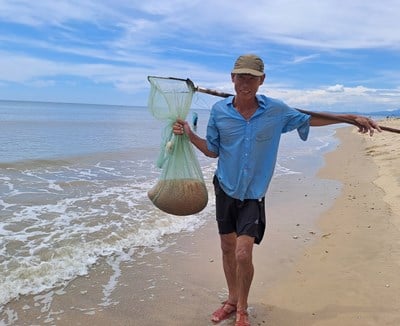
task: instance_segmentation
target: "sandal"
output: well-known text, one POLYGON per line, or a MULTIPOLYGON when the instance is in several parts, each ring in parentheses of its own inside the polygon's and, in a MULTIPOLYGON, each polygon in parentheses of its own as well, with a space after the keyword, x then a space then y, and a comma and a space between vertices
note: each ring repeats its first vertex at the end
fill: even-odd
POLYGON ((211 321, 215 322, 213 323, 218 323, 228 318, 233 314, 236 312, 236 304, 229 303, 228 301, 224 301, 223 303, 222 301, 222 306, 213 313, 212 316, 211 321))
POLYGON ((236 321, 235 326, 250 326, 250 324, 248 316, 248 312, 245 310, 240 310, 242 311, 237 311, 236 316, 236 321))

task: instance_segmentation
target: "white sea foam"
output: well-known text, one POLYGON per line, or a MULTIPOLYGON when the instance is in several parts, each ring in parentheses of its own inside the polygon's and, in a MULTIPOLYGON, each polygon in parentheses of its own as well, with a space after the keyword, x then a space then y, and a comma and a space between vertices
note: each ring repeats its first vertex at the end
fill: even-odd
MULTIPOLYGON (((156 247, 162 243, 162 237, 168 234, 180 232, 184 230, 193 230, 201 224, 198 218, 193 217, 183 218, 179 217, 165 216, 142 224, 140 227, 122 232, 114 231, 103 239, 95 239, 91 241, 74 241, 74 233, 80 233, 78 229, 67 230, 63 237, 58 234, 54 233, 42 239, 43 243, 31 244, 36 246, 29 251, 30 255, 26 257, 10 258, 6 264, 2 263, 4 272, 0 275, 0 304, 4 304, 20 295, 39 293, 57 286, 64 285, 77 276, 87 274, 90 267, 101 257, 113 255, 126 258, 126 249, 134 247, 156 247), (69 244, 48 252, 49 257, 40 257, 42 252, 48 250, 57 236, 61 242, 67 239, 69 244)), ((111 281, 105 292, 110 293, 115 282, 111 281)), ((99 228, 95 227, 90 230, 86 229, 88 233, 96 233, 99 228)), ((85 239, 84 231, 77 240, 85 239)), ((25 237, 20 237, 20 241, 29 240, 25 237)), ((114 263, 113 267, 114 271, 118 270, 114 263)), ((115 261, 120 262, 121 257, 115 261)))
POLYGON ((118 283, 118 279, 121 275, 121 271, 120 266, 121 262, 129 259, 129 257, 119 256, 115 256, 117 257, 108 257, 107 262, 111 267, 113 271, 113 273, 110 278, 107 284, 103 286, 103 297, 102 302, 99 306, 106 306, 118 304, 118 302, 115 302, 111 300, 111 296, 113 292, 113 291, 118 283))
POLYGON ((124 171, 102 165, 107 164, 115 165, 117 162, 99 163, 95 164, 90 173, 76 165, 65 167, 58 167, 53 171, 37 168, 21 171, 12 171, 19 176, 4 194, 2 214, 0 226, 1 241, 0 262, 0 306, 21 295, 41 293, 67 284, 77 276, 87 274, 91 266, 102 257, 109 257, 114 273, 108 284, 104 288, 104 305, 111 304, 110 297, 119 277, 119 264, 136 252, 130 248, 165 246, 165 235, 194 230, 202 224, 207 215, 207 209, 197 216, 178 217, 169 215, 157 210, 147 198, 147 191, 152 185, 158 172, 151 171, 152 163, 140 160, 138 165, 136 161, 124 161, 128 171, 124 171), (32 191, 26 191, 28 182, 32 191))
POLYGON ((296 174, 300 174, 301 172, 294 171, 277 163, 276 166, 274 173, 274 176, 277 177, 284 175, 296 174))

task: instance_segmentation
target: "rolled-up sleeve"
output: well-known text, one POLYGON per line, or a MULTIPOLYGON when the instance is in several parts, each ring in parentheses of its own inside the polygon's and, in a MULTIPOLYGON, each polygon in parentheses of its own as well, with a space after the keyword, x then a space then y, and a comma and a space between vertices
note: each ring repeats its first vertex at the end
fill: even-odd
POLYGON ((299 136, 301 140, 306 141, 308 137, 310 129, 310 116, 308 116, 308 117, 303 124, 298 127, 297 130, 299 136))
POLYGON ((301 140, 305 141, 306 140, 307 140, 310 128, 310 115, 302 113, 294 109, 290 108, 289 107, 285 115, 286 122, 282 131, 284 133, 297 129, 298 134, 301 140))
POLYGON ((219 133, 215 123, 215 117, 212 109, 210 116, 207 127, 206 140, 208 150, 218 155, 219 155, 219 133))

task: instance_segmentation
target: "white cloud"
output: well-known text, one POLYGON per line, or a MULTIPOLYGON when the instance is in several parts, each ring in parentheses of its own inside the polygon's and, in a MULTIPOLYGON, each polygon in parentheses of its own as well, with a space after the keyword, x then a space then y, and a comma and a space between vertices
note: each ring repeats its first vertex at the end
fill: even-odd
POLYGON ((105 19, 107 16, 112 17, 116 15, 116 11, 114 10, 114 6, 101 4, 101 1, 92 1, 88 0, 84 1, 75 0, 61 1, 44 0, 38 1, 21 0, 19 1, 0 1, 0 16, 3 21, 11 21, 32 26, 49 25, 61 25, 69 21, 83 21, 95 23, 96 21, 105 19))
POLYGON ((302 56, 298 56, 294 57, 294 58, 292 62, 294 64, 303 63, 309 61, 311 61, 315 59, 320 57, 320 55, 318 54, 310 54, 312 55, 302 56))
POLYGON ((342 85, 337 84, 333 86, 329 86, 326 90, 328 92, 336 92, 334 93, 340 92, 344 92, 344 86, 342 85))
POLYGON ((358 48, 387 46, 392 47, 400 47, 400 21, 397 16, 400 11, 400 2, 396 0, 386 0, 378 2, 367 2, 363 0, 343 1, 338 0, 310 1, 304 0, 258 1, 256 5, 251 5, 247 2, 236 2, 221 0, 217 2, 208 0, 198 1, 186 1, 178 0, 165 2, 152 0, 142 1, 86 1, 71 0, 67 1, 54 1, 48 0, 36 1, 22 0, 17 2, 5 1, 0 2, 0 17, 6 21, 13 21, 33 25, 63 25, 71 21, 83 21, 103 25, 108 22, 117 22, 127 29, 128 34, 134 30, 138 33, 137 37, 141 39, 145 37, 157 38, 156 30, 163 35, 185 35, 206 40, 212 35, 218 35, 222 46, 229 40, 235 42, 235 40, 244 41, 270 40, 280 43, 302 46, 326 48, 358 48))
POLYGON ((313 89, 306 89, 302 90, 285 88, 281 86, 275 88, 274 85, 261 87, 262 92, 272 97, 283 99, 285 102, 294 107, 305 108, 316 110, 327 110, 341 112, 355 111, 368 112, 399 108, 400 88, 390 90, 384 89, 374 89, 361 86, 351 87, 346 87, 342 85, 327 86, 323 88, 313 89), (332 89, 338 89, 342 89, 338 92, 332 92, 332 89))
MULTIPOLYGON (((245 2, 198 0, 189 1, 177 0, 166 1, 152 0, 118 0, 111 2, 105 0, 33 1, 28 0, 12 1, 0 1, 0 19, 4 22, 13 22, 32 27, 35 37, 31 38, 29 34, 1 33, 0 40, 3 45, 0 54, 0 81, 4 84, 8 82, 57 86, 63 76, 72 77, 62 82, 71 82, 72 78, 82 78, 95 83, 105 83, 125 92, 140 92, 149 85, 145 82, 147 75, 163 75, 191 78, 202 85, 232 92, 226 67, 217 67, 193 58, 208 58, 212 64, 212 59, 226 57, 230 62, 237 53, 250 50, 268 54, 277 45, 287 45, 284 55, 271 64, 284 78, 287 70, 314 62, 324 63, 326 53, 346 49, 376 48, 395 52, 400 46, 400 21, 397 14, 400 10, 400 2, 395 0, 385 0, 377 2, 329 0, 323 1, 289 0, 274 1, 260 0, 255 6, 245 2)), ((386 103, 389 108, 400 99, 399 89, 346 86, 350 82, 337 78, 330 87, 299 85, 297 90, 291 87, 267 85, 264 90, 297 105, 328 106, 367 101, 371 103, 386 103)), ((394 67, 366 75, 357 76, 360 85, 367 85, 369 79, 398 85, 400 69, 394 67)))

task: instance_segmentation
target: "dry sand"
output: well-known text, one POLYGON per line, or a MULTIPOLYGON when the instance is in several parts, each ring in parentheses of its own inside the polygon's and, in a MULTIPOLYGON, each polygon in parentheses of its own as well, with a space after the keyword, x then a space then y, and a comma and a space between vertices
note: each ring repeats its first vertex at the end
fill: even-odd
MULTIPOLYGON (((400 134, 384 132, 371 138, 355 135, 353 129, 346 128, 339 130, 340 145, 337 151, 328 154, 326 167, 319 173, 322 178, 336 178, 343 183, 343 191, 335 202, 334 207, 325 213, 318 222, 322 233, 319 241, 307 249, 289 276, 271 290, 265 301, 269 309, 266 319, 268 325, 290 326, 295 325, 331 326, 400 325, 400 154, 400 134)), ((400 119, 382 121, 382 125, 400 128, 400 119)))
MULTIPOLYGON (((400 135, 384 132, 373 137, 356 134, 353 127, 339 129, 340 144, 337 150, 327 155, 327 165, 319 172, 320 179, 301 177, 289 185, 284 178, 277 184, 273 183, 269 194, 268 229, 263 243, 255 248, 254 261, 256 271, 249 300, 252 325, 306 326, 333 325, 337 326, 368 325, 400 325, 400 199, 400 164, 399 159, 400 135)), ((191 234, 183 234, 169 239, 175 244, 159 252, 151 252, 121 265, 121 274, 113 291, 107 295, 107 284, 115 273, 106 262, 97 265, 89 275, 71 282, 66 289, 43 296, 25 297, 7 306, 11 320, 16 319, 15 325, 136 325, 141 326, 168 325, 213 325, 209 320, 210 314, 227 295, 220 259, 219 241, 214 222, 211 218, 201 229, 191 234)), ((387 120, 381 124, 400 128, 400 120, 387 120)), ((231 319, 219 325, 235 325, 231 319)))

